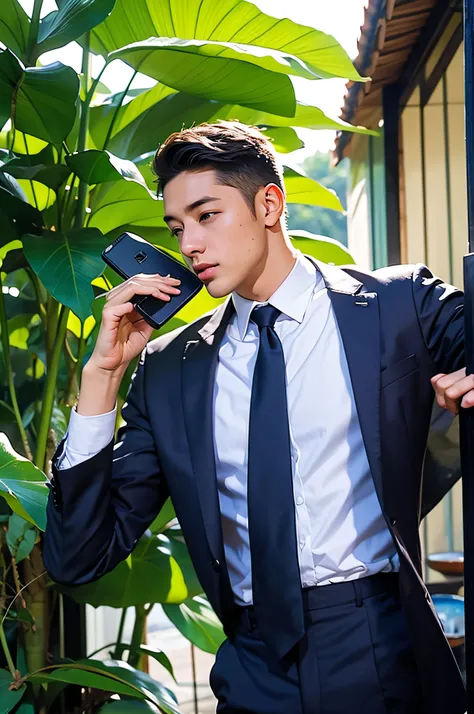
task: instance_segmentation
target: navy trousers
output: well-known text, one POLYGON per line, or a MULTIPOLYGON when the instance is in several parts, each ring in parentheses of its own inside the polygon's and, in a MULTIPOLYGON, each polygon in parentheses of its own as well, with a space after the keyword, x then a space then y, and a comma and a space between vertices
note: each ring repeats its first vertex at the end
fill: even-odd
POLYGON ((239 624, 234 635, 222 644, 211 672, 210 685, 218 701, 217 714, 393 714, 424 714, 415 661, 398 593, 398 576, 394 574, 380 574, 364 579, 303 590, 306 634, 299 644, 282 661, 276 658, 260 638, 252 608, 241 608, 239 624))

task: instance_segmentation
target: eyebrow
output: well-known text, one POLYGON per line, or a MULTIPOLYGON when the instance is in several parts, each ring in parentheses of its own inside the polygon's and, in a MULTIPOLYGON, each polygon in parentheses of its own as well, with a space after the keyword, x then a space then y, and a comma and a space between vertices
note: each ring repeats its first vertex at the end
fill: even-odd
MULTIPOLYGON (((221 199, 217 197, 205 196, 197 200, 192 203, 185 208, 185 213, 190 213, 199 207, 209 202, 214 201, 220 201, 221 199)), ((167 223, 173 220, 178 220, 173 216, 169 215, 165 215, 163 220, 167 223)))

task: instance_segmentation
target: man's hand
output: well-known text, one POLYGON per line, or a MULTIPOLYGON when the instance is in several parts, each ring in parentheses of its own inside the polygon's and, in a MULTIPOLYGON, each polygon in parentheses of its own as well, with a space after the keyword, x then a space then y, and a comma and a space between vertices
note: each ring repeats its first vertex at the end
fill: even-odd
POLYGON ((103 308, 101 325, 94 350, 82 373, 80 394, 77 406, 77 413, 84 416, 100 415, 111 411, 114 407, 123 375, 131 360, 143 351, 154 329, 145 322, 141 315, 135 309, 131 300, 134 295, 151 295, 168 302, 172 296, 180 293, 179 285, 180 281, 171 277, 163 277, 159 275, 137 275, 109 291, 103 308))
POLYGON ((436 399, 439 406, 448 410, 454 414, 458 414, 460 405, 464 408, 468 408, 474 406, 474 375, 470 375, 466 376, 466 369, 464 368, 449 374, 437 374, 431 380, 431 382, 436 394, 436 399))
POLYGON ((89 362, 89 370, 93 367, 102 370, 112 372, 116 371, 123 372, 133 358, 137 356, 145 347, 151 335, 153 329, 134 308, 131 299, 134 295, 150 295, 165 301, 170 301, 172 295, 176 295, 181 292, 178 287, 180 281, 171 277, 162 277, 158 275, 149 275, 141 274, 133 277, 112 289, 107 293, 105 305, 103 309, 101 325, 95 347, 89 362))

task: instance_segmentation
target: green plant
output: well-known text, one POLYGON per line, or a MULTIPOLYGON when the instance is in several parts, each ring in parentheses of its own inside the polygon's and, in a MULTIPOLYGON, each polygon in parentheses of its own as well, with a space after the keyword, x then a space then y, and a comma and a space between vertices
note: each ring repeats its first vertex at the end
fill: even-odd
MULTIPOLYGON (((214 652, 222 640, 222 631, 201 592, 184 546, 169 503, 127 561, 95 584, 66 590, 76 601, 122 608, 122 619, 109 661, 88 660, 73 662, 66 660, 63 629, 56 648, 47 638, 52 605, 61 604, 62 590, 47 580, 41 556, 41 531, 45 528, 46 479, 52 454, 63 434, 79 387, 81 369, 94 344, 103 302, 92 298, 116 283, 116 277, 103 265, 99 252, 119 233, 129 228, 177 256, 177 247, 164 224, 162 204, 155 194, 149 156, 169 133, 194 122, 235 119, 262 127, 282 154, 302 146, 294 127, 364 131, 327 118, 319 107, 302 105, 296 100, 290 75, 313 81, 332 76, 360 80, 347 55, 333 39, 320 31, 269 17, 244 0, 188 0, 185 13, 178 0, 157 5, 153 0, 58 0, 58 10, 41 18, 42 0, 35 0, 31 19, 16 0, 2 0, 0 12, 0 129, 0 285, 1 375, 5 386, 0 403, 0 521, 0 645, 7 669, 0 670, 0 714, 48 711, 68 683, 84 687, 82 711, 124 711, 110 693, 129 703, 130 710, 178 712, 174 695, 138 669, 143 655, 155 657, 168 671, 171 666, 165 655, 142 645, 146 617, 154 603, 161 603, 173 623, 196 645, 214 652), (43 52, 62 47, 76 39, 83 48, 81 75, 63 63, 41 64, 43 52), (110 94, 100 81, 105 68, 119 59, 133 67, 132 77, 119 93, 110 94), (131 643, 122 642, 125 612, 134 607, 135 622, 131 643), (99 75, 91 77, 91 53, 103 55, 105 62, 99 75), (143 73, 157 80, 152 88, 135 87, 143 73)), ((289 201, 343 210, 337 195, 289 166, 284 172, 289 201)), ((304 233, 293 237, 304 250, 331 262, 349 262, 350 256, 339 246, 304 233)), ((203 292, 163 329, 168 330, 193 319, 218 304, 203 292)), ((125 379, 120 396, 123 400, 128 384, 125 379)))

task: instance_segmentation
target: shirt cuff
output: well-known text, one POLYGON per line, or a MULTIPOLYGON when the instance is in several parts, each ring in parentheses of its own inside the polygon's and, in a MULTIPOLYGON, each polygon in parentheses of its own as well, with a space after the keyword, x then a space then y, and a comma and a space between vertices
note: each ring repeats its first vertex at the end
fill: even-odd
POLYGON ((63 451, 57 465, 59 469, 71 468, 93 457, 105 448, 114 437, 116 417, 116 406, 112 411, 100 415, 86 416, 78 414, 75 408, 71 410, 70 418, 63 451))

